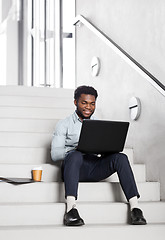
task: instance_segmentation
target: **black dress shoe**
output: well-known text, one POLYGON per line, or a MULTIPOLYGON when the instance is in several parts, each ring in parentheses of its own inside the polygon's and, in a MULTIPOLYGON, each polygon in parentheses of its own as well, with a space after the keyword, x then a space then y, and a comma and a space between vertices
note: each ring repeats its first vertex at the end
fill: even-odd
POLYGON ((136 225, 146 225, 147 224, 146 220, 143 215, 143 212, 138 208, 133 208, 131 212, 131 224, 136 225))
POLYGON ((82 218, 80 217, 78 212, 76 208, 72 208, 69 212, 65 213, 64 218, 64 225, 69 226, 80 226, 84 225, 84 222, 82 218))

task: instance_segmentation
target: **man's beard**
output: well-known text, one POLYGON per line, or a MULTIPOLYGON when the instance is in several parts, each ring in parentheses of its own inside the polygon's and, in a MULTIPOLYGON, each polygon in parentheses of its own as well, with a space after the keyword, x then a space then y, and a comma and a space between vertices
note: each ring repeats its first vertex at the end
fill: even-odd
POLYGON ((91 115, 87 117, 85 117, 81 111, 79 111, 78 107, 76 110, 77 115, 81 118, 84 119, 90 119, 90 118, 93 114, 95 112, 91 112, 91 115))

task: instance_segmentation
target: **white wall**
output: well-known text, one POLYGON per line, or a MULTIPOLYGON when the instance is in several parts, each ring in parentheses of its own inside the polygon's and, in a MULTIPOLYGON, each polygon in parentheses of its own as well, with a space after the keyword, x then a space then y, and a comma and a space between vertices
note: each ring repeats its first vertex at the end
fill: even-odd
MULTIPOLYGON (((76 44, 77 47, 76 52, 77 64, 76 68, 77 76, 77 85, 85 84, 92 85, 97 88, 99 92, 98 107, 101 108, 100 116, 105 119, 122 120, 128 120, 131 122, 127 142, 127 146, 134 147, 135 162, 141 163, 145 163, 147 167, 147 181, 160 181, 161 185, 161 199, 165 201, 165 152, 164 148, 165 144, 165 98, 134 70, 92 33, 86 27, 82 26, 76 30, 77 39, 76 44), (142 105, 142 112, 138 121, 130 121, 128 105, 129 100, 132 96, 136 96, 140 98, 142 105), (99 76, 94 78, 91 75, 90 63, 93 56, 98 56, 101 61, 101 70, 99 76)), ((76 14, 82 14, 98 27, 121 46, 147 69, 161 81, 165 84, 165 70, 164 66, 165 58, 165 30, 165 4, 164 0, 154 1, 156 0, 101 0, 76 0, 76 14)))

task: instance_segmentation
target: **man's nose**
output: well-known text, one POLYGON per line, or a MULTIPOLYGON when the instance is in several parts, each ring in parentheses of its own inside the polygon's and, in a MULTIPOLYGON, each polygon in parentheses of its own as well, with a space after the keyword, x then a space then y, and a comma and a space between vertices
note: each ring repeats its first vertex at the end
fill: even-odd
POLYGON ((91 108, 90 104, 86 104, 86 108, 88 109, 92 109, 91 108))

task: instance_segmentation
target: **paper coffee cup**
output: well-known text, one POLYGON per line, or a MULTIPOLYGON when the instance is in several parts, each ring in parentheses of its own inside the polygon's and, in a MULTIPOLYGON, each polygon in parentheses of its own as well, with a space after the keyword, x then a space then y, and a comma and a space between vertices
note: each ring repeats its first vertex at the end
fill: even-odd
POLYGON ((42 177, 42 170, 43 172, 42 167, 36 167, 32 169, 32 177, 34 181, 41 181, 42 177))

